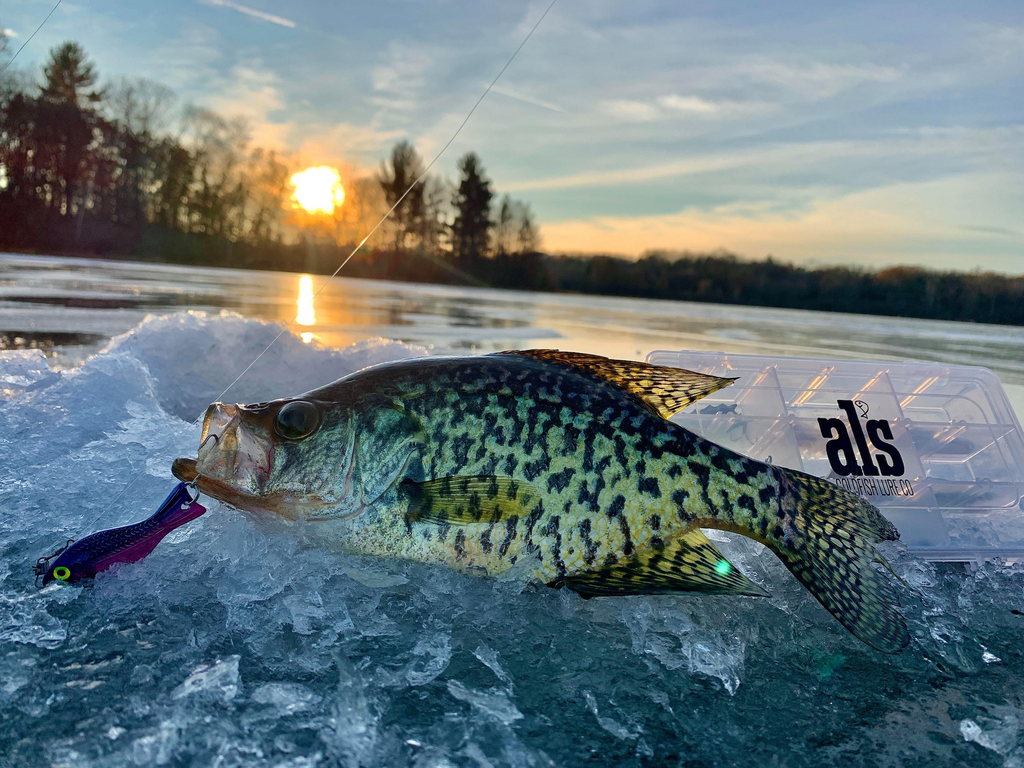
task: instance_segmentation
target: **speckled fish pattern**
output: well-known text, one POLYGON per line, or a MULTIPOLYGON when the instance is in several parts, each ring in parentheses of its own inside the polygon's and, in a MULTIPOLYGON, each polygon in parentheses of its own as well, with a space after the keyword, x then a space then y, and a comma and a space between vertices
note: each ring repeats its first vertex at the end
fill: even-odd
POLYGON ((513 570, 554 586, 567 586, 586 596, 699 590, 713 593, 766 595, 729 563, 700 532, 700 527, 734 531, 766 544, 833 615, 859 638, 882 651, 896 652, 910 642, 893 587, 874 565, 882 560, 871 543, 898 538, 896 530, 866 501, 825 481, 738 455, 668 421, 666 417, 700 396, 731 382, 689 384, 682 371, 583 355, 538 351, 461 358, 419 359, 367 369, 304 397, 344 405, 357 418, 356 451, 363 485, 388 487, 362 514, 341 523, 350 551, 439 563, 458 569, 497 575, 513 570))

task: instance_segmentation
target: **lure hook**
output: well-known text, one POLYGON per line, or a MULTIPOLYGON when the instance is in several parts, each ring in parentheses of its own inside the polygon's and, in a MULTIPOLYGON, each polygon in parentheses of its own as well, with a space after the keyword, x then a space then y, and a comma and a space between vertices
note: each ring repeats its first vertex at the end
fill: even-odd
POLYGON ((50 555, 38 558, 33 568, 33 572, 35 576, 35 586, 39 588, 39 580, 47 571, 50 561, 57 557, 67 550, 76 540, 70 537, 66 543, 50 555))

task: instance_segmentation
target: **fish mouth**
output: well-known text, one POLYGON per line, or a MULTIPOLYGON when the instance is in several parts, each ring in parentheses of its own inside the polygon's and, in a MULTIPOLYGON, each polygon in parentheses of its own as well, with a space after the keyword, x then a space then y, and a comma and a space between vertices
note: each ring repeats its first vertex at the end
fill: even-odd
POLYGON ((248 416, 240 406, 215 403, 209 407, 205 416, 197 458, 197 471, 199 475, 228 482, 240 489, 259 495, 269 480, 276 450, 275 440, 258 421, 248 416))
POLYGON ((197 459, 181 457, 174 460, 171 470, 175 478, 183 482, 195 485, 201 493, 239 509, 249 512, 260 513, 269 513, 291 521, 298 521, 311 514, 315 515, 316 511, 331 506, 326 502, 316 497, 278 492, 258 495, 246 492, 220 479, 199 474, 197 459))

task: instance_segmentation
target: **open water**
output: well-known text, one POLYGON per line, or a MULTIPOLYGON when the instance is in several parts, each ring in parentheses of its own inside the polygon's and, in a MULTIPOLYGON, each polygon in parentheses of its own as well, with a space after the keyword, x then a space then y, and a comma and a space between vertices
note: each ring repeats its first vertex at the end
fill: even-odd
POLYGON ((145 562, 116 568, 84 586, 33 587, 30 564, 71 537, 145 518, 170 490, 170 460, 194 453, 199 429, 190 422, 298 313, 299 321, 225 398, 248 401, 295 394, 375 362, 415 355, 546 346, 640 359, 653 349, 699 349, 813 356, 935 360, 989 366, 1000 375, 1020 415, 1024 382, 1024 329, 726 306, 523 293, 339 279, 311 301, 322 277, 2 255, 0 266, 0 544, 0 765, 363 766, 791 765, 1024 766, 1024 565, 998 562, 974 568, 925 564, 896 546, 887 550, 897 570, 916 591, 903 593, 913 643, 901 656, 883 656, 850 637, 760 545, 732 536, 720 545, 735 563, 774 592, 772 600, 689 596, 582 600, 570 593, 456 574, 445 569, 303 550, 286 531, 263 530, 244 515, 211 501, 207 515, 169 536, 145 562))

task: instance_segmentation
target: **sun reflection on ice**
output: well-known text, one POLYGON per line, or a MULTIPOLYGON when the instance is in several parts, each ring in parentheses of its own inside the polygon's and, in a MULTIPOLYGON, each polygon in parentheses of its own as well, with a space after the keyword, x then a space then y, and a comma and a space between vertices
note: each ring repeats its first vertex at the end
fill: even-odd
MULTIPOLYGON (((297 299, 298 313, 294 322, 304 326, 311 326, 316 324, 316 319, 314 305, 314 295, 311 275, 302 275, 300 279, 298 301, 297 299)), ((304 331, 301 335, 303 342, 307 344, 313 340, 313 333, 304 331)))

